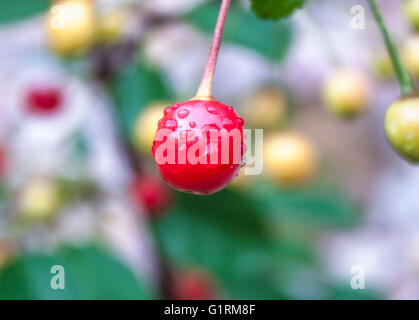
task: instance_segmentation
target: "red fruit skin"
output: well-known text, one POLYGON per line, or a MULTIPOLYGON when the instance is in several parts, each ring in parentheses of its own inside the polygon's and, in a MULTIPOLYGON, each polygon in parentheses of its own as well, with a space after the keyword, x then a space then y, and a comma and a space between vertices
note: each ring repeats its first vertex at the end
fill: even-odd
POLYGON ((40 87, 38 88, 33 88, 28 91, 26 97, 26 108, 28 112, 35 114, 48 114, 52 113, 56 111, 61 107, 62 101, 62 93, 59 88, 51 87, 40 87))
POLYGON ((165 211, 169 206, 171 202, 171 195, 170 191, 164 183, 160 179, 153 176, 146 175, 136 178, 133 182, 131 188, 131 195, 134 203, 139 206, 144 208, 147 212, 150 218, 155 217, 159 215, 165 211))
POLYGON ((216 286, 214 282, 209 276, 202 272, 195 270, 190 270, 188 271, 184 271, 174 275, 174 278, 172 290, 172 299, 177 300, 213 300, 217 298, 217 291, 216 286))
MULTIPOLYGON (((233 162, 234 147, 231 139, 230 141, 229 150, 229 159, 228 163, 221 164, 221 152, 218 152, 219 161, 215 164, 210 162, 210 154, 215 150, 213 145, 210 149, 209 137, 211 136, 209 131, 215 129, 223 135, 223 132, 229 132, 233 129, 237 129, 240 133, 240 149, 239 160, 242 161, 245 148, 243 140, 243 130, 244 122, 242 118, 238 117, 233 108, 217 101, 192 100, 180 103, 176 103, 172 106, 165 109, 163 118, 159 120, 158 129, 169 129, 173 132, 168 136, 175 144, 176 163, 167 163, 161 164, 157 161, 156 152, 157 148, 168 139, 158 142, 155 137, 151 152, 156 162, 157 167, 163 179, 174 188, 184 192, 196 194, 212 194, 226 187, 237 175, 242 163, 233 162), (188 153, 191 143, 179 142, 179 135, 183 132, 193 131, 197 130, 206 134, 208 141, 206 147, 207 163, 198 163, 192 164, 187 157, 186 163, 179 163, 178 158, 178 148, 183 146, 188 153)), ((217 149, 221 151, 221 139, 218 139, 217 149)))

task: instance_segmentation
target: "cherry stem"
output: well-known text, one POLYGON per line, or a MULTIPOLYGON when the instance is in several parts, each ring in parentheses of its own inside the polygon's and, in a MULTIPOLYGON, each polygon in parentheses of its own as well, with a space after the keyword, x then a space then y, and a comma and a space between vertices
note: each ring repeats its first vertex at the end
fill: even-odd
POLYGON ((383 37, 386 46, 396 72, 402 95, 403 96, 409 95, 414 91, 411 79, 408 73, 404 67, 401 62, 397 49, 393 43, 378 7, 375 0, 368 0, 370 6, 372 11, 378 27, 383 37))
POLYGON ((228 12, 230 5, 231 0, 222 0, 222 2, 217 21, 214 34, 212 41, 208 60, 201 82, 200 86, 196 95, 193 99, 198 100, 215 100, 212 96, 212 91, 214 75, 218 56, 219 50, 221 44, 225 23, 228 12))

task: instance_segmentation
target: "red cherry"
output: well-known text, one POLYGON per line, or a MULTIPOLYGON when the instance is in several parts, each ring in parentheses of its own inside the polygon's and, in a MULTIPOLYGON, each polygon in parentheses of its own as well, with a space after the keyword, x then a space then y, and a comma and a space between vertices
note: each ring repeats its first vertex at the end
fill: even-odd
POLYGON ((219 191, 228 185, 238 174, 245 149, 243 138, 243 130, 244 122, 242 118, 238 117, 233 108, 216 101, 192 100, 181 103, 176 103, 171 107, 165 109, 163 118, 159 122, 152 149, 152 154, 162 177, 171 186, 182 191, 197 194, 209 194, 219 191), (170 159, 169 151, 171 145, 174 145, 174 161, 162 161, 162 156, 170 159), (227 140, 229 143, 228 150, 223 150, 228 157, 222 161, 222 148, 227 140), (163 131, 170 132, 166 137, 162 138, 157 136, 163 131), (234 139, 228 134, 235 133, 238 138, 234 139), (210 137, 214 134, 218 134, 218 140, 210 137), (162 152, 164 146, 168 146, 166 150, 162 152), (198 150, 197 145, 203 146, 198 150), (198 157, 201 161, 197 163, 198 157))
POLYGON ((58 110, 62 103, 62 93, 60 89, 55 87, 40 87, 38 88, 34 88, 29 90, 26 97, 26 106, 28 111, 32 113, 41 114, 47 114, 52 113, 58 110))
POLYGON ((147 175, 136 178, 133 183, 131 189, 131 194, 133 201, 136 205, 140 206, 146 209, 147 213, 151 216, 155 216, 161 213, 168 208, 171 201, 171 194, 166 185, 157 178, 151 175, 147 175))
POLYGON ((217 298, 217 291, 216 286, 214 282, 210 277, 210 276, 199 270, 187 270, 174 275, 174 278, 172 290, 173 300, 212 300, 217 298))

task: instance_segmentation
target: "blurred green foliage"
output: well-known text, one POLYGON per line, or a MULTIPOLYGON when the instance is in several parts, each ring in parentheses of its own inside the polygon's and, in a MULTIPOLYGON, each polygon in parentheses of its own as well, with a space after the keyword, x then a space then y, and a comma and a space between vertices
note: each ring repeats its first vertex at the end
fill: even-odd
POLYGON ((49 0, 0 0, 0 23, 6 23, 21 19, 27 18, 34 15, 39 14, 46 11, 50 5, 51 1, 49 0))
POLYGON ((281 1, 275 0, 251 0, 251 6, 253 10, 260 18, 277 19, 287 17, 297 9, 302 7, 306 0, 279 0, 281 1))
MULTIPOLYGON (((266 57, 278 61, 282 59, 286 56, 292 40, 292 29, 290 23, 286 21, 273 22, 260 20, 251 12, 245 10, 237 4, 232 3, 224 30, 223 41, 229 42, 252 49, 266 57)), ((186 15, 186 20, 208 35, 212 35, 214 30, 219 8, 219 3, 215 2, 210 2, 197 7, 186 15)))
POLYGON ((102 250, 93 246, 78 248, 65 247, 61 248, 50 255, 42 254, 24 254, 5 267, 0 273, 0 300, 13 299, 29 299, 33 300, 54 299, 86 299, 90 300, 103 299, 150 299, 156 297, 144 283, 140 283, 131 271, 120 262, 102 250), (65 290, 53 290, 50 285, 51 278, 55 275, 50 273, 51 267, 55 265, 60 265, 64 267, 65 273, 65 290))
MULTIPOLYGON (((226 297, 238 299, 281 299, 304 298, 327 299, 352 299, 379 298, 372 290, 351 290, 349 283, 341 284, 327 274, 317 251, 316 242, 326 230, 352 228, 360 222, 360 212, 344 195, 331 186, 315 185, 296 190, 286 190, 264 181, 258 181, 246 189, 235 191, 228 189, 210 196, 200 196, 178 193, 172 211, 153 224, 156 237, 162 251, 169 263, 177 266, 201 268, 215 277, 226 297)), ((19 256, 0 272, 0 299, 148 299, 158 297, 145 283, 141 283, 123 264, 100 249, 92 246, 83 248, 62 248, 50 255, 32 253, 19 256), (63 265, 66 273, 66 290, 52 290, 50 286, 50 270, 53 265, 63 265)), ((110 83, 110 90, 114 97, 122 131, 126 139, 132 139, 136 119, 141 110, 156 100, 173 100, 174 96, 160 71, 147 63, 139 56, 118 71, 110 83)), ((262 21, 234 1, 225 28, 224 41, 248 48, 269 59, 280 61, 285 57, 293 39, 293 30, 289 21, 262 21)), ((50 0, 0 0, 0 23, 21 19, 46 11, 50 0)), ((304 4, 304 0, 252 0, 252 8, 259 17, 274 19, 283 18, 304 4)), ((213 1, 196 7, 184 16, 185 20, 208 35, 212 34, 219 9, 219 1, 213 1)), ((81 152, 85 152, 86 145, 80 145, 81 152)))
POLYGON ((235 299, 282 299, 305 298, 323 299, 334 298, 360 299, 377 297, 375 292, 367 290, 363 292, 352 290, 349 285, 342 285, 326 274, 316 251, 315 241, 321 233, 332 227, 346 228, 355 225, 358 221, 359 215, 355 208, 335 190, 315 188, 303 191, 285 191, 271 185, 258 185, 253 188, 260 191, 237 192, 227 189, 213 195, 200 197, 193 195, 178 193, 175 207, 168 215, 156 222, 155 230, 163 251, 176 266, 200 268, 214 275, 227 297, 235 299), (280 225, 288 226, 293 225, 296 233, 284 232, 280 225))
POLYGON ((360 210, 340 191, 334 186, 323 184, 319 182, 295 189, 280 188, 271 183, 265 181, 256 183, 248 192, 257 201, 265 215, 283 222, 293 221, 300 224, 309 225, 313 228, 346 228, 355 227, 360 221, 360 210))
POLYGON ((128 64, 116 74, 111 83, 111 90, 113 94, 120 119, 123 133, 127 139, 132 139, 136 120, 141 110, 151 103, 161 100, 172 100, 173 94, 165 82, 163 76, 159 70, 146 63, 140 57, 128 64))

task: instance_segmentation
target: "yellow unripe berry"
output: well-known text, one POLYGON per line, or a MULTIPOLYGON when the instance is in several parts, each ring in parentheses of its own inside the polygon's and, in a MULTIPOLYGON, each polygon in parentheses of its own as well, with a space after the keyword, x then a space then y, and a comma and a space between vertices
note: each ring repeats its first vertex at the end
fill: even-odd
POLYGON ((311 142, 304 137, 296 133, 289 132, 285 133, 274 133, 267 137, 264 143, 264 169, 267 176, 283 185, 290 186, 302 184, 308 182, 313 175, 317 167, 317 153, 311 142))
POLYGON ((419 162, 419 97, 411 97, 402 99, 394 103, 387 111, 385 118, 385 131, 389 141, 393 148, 402 156, 413 162, 419 162))
POLYGON ((419 0, 407 0, 405 3, 405 7, 404 7, 406 15, 413 26, 414 28, 419 29, 419 0))
POLYGON ((48 14, 46 20, 48 41, 49 45, 53 51, 60 55, 66 56, 70 56, 85 52, 92 46, 95 40, 97 22, 95 13, 94 0, 59 0, 55 1, 48 14))
POLYGON ((407 40, 402 49, 402 58, 403 62, 406 67, 407 71, 412 75, 417 76, 419 76, 419 36, 417 35, 412 37, 411 37, 407 40))
POLYGON ((53 181, 47 180, 34 180, 24 187, 19 197, 19 211, 22 218, 30 220, 42 220, 50 217, 55 214, 59 207, 59 191, 57 185, 53 181))
POLYGON ((284 119, 286 112, 286 98, 283 93, 279 88, 271 87, 265 87, 243 100, 241 113, 248 127, 268 129, 273 128, 281 124, 284 119))
POLYGON ((134 138, 137 149, 147 156, 151 156, 151 150, 153 143, 154 138, 158 125, 158 121, 162 118, 164 114, 164 109, 170 104, 163 102, 155 102, 150 105, 143 110, 138 116, 135 127, 134 138))
POLYGON ((393 65, 391 60, 388 54, 386 53, 382 53, 376 56, 375 56, 372 62, 374 69, 375 74, 379 77, 383 79, 388 79, 394 76, 395 74, 393 65))
POLYGON ((329 110, 338 115, 344 117, 354 117, 364 112, 368 104, 370 92, 369 87, 369 83, 363 74, 351 69, 338 69, 327 78, 323 88, 323 96, 325 105, 329 110))
POLYGON ((108 43, 114 42, 118 40, 121 36, 124 30, 125 23, 127 22, 128 15, 126 11, 121 9, 122 10, 113 10, 108 12, 101 16, 99 26, 98 37, 101 42, 108 43))

